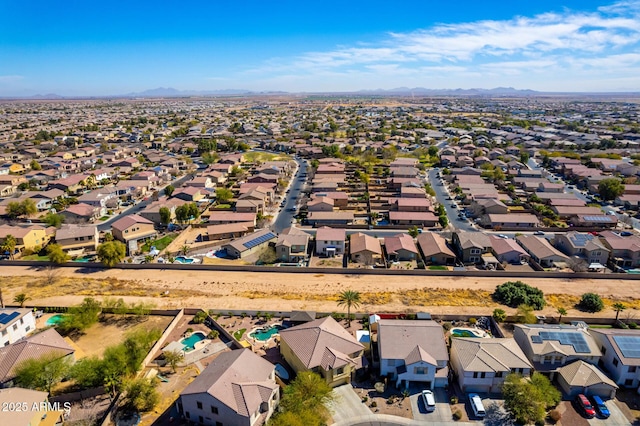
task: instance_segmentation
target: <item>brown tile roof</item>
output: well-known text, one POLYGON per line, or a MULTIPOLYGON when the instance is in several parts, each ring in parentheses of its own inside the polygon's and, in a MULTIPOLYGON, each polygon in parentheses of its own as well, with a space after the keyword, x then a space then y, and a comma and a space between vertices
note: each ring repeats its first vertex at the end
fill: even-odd
POLYGON ((345 229, 325 227, 321 227, 317 229, 316 236, 316 241, 344 241, 346 237, 346 231, 345 229))
POLYGON ((275 366, 269 362, 247 349, 241 349, 228 352, 223 352, 200 373, 193 382, 184 389, 181 395, 187 395, 203 393, 209 394, 240 415, 249 417, 260 408, 261 402, 268 402, 272 393, 278 386, 272 378, 275 366))
POLYGON ((446 241, 441 235, 435 233, 429 232, 424 232, 418 235, 417 241, 425 257, 429 257, 438 254, 442 253, 455 258, 456 257, 452 250, 447 246, 446 241))
POLYGON ((405 250, 413 253, 417 253, 418 251, 413 239, 410 235, 406 234, 399 234, 389 237, 385 237, 384 240, 385 248, 388 254, 396 253, 400 250, 405 250))
POLYGON ((355 233, 350 236, 350 250, 351 254, 358 253, 364 251, 368 251, 377 254, 381 254, 382 252, 380 243, 378 239, 368 235, 361 233, 355 233))
POLYGON ((281 341, 285 342, 306 368, 311 369, 319 366, 332 368, 341 366, 347 358, 351 360, 346 354, 351 354, 363 350, 363 346, 348 332, 330 316, 280 331, 281 341))
POLYGON ((137 223, 145 224, 149 224, 153 225, 153 222, 137 214, 130 214, 132 215, 127 215, 119 219, 112 224, 112 228, 122 231, 137 223))
POLYGON ((442 326, 435 321, 415 320, 389 320, 383 319, 378 322, 378 336, 380 347, 380 357, 384 359, 403 359, 407 365, 409 359, 413 362, 420 357, 424 357, 424 351, 433 359, 442 363, 446 363, 449 359, 442 326), (419 347, 423 352, 415 351, 419 347))

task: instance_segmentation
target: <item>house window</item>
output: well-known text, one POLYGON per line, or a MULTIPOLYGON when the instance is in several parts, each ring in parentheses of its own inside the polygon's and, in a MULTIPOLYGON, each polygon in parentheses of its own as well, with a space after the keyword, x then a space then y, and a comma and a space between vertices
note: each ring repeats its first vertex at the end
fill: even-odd
POLYGON ((628 372, 631 373, 635 373, 637 371, 637 367, 635 366, 629 366, 628 368, 628 372))
POLYGON ((486 377, 486 373, 485 372, 481 372, 480 377, 480 378, 484 378, 486 377))
POLYGON ((503 372, 496 372, 495 375, 496 378, 500 378, 503 377, 503 372))
POLYGON ((24 323, 24 322, 23 318, 20 318, 20 325, 23 325, 24 323))
POLYGON ((415 367, 414 370, 414 374, 421 375, 429 374, 428 373, 428 368, 426 367, 415 367))
POLYGON ((218 421, 216 421, 216 426, 223 426, 223 423, 218 421))
POLYGON ((393 359, 388 359, 386 362, 388 367, 394 367, 395 365, 395 360, 393 359))
POLYGON ((556 356, 555 358, 555 362, 560 363, 562 363, 563 358, 560 356, 556 356))
POLYGON ((205 423, 204 422, 203 416, 199 416, 199 423, 201 424, 205 423))
POLYGON ((30 326, 28 326, 25 328, 25 332, 28 332, 30 330, 30 326))
POLYGON ((198 401, 196 402, 197 408, 201 410, 203 407, 203 406, 202 402, 198 401))
POLYGON ((604 347, 602 347, 601 350, 603 357, 606 353, 606 348, 604 347))
POLYGON ((546 356, 544 357, 544 361, 545 363, 550 362, 548 363, 552 362, 553 357, 551 356, 546 356))
POLYGON ((626 387, 630 387, 633 386, 633 379, 626 379, 624 384, 626 387))
POLYGON ((472 254, 480 254, 481 252, 481 250, 476 248, 475 249, 471 249, 470 252, 472 254))
POLYGON ((189 411, 186 411, 185 414, 186 418, 190 419, 188 418, 190 418, 190 414, 189 411))
POLYGON ((478 378, 478 374, 480 374, 478 372, 474 372, 473 374, 473 378, 478 378))
POLYGON ((214 414, 218 414, 218 408, 214 406, 209 407, 211 408, 211 412, 214 414))
POLYGON ((18 327, 18 325, 16 324, 13 325, 13 330, 16 331, 17 331, 18 327))
POLYGON ((2 330, 2 336, 5 336, 7 334, 7 330, 2 330))
POLYGON ((619 363, 618 359, 616 358, 614 358, 613 361, 613 365, 617 367, 619 363))
POLYGON ((339 375, 344 374, 344 367, 339 367, 341 368, 336 369, 336 375, 339 375))

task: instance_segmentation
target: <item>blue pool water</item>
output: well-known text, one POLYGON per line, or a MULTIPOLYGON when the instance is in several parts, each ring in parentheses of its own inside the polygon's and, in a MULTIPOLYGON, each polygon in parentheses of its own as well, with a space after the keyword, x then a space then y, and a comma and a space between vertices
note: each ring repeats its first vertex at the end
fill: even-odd
POLYGON ((192 258, 188 258, 184 256, 177 256, 174 261, 183 264, 189 264, 194 262, 194 259, 192 258))
POLYGON ((205 337, 204 333, 198 332, 194 332, 187 338, 181 340, 180 343, 184 345, 185 349, 186 352, 193 351, 195 348, 195 344, 200 341, 205 340, 206 337, 205 337))
POLYGON ((269 326, 258 329, 250 333, 249 336, 254 339, 260 341, 267 341, 276 334, 278 334, 280 330, 287 328, 281 325, 272 325, 274 326, 269 326))
POLYGON ((65 315, 59 314, 55 314, 57 315, 54 315, 47 320, 45 324, 47 326, 54 326, 56 325, 63 320, 64 316, 65 315))

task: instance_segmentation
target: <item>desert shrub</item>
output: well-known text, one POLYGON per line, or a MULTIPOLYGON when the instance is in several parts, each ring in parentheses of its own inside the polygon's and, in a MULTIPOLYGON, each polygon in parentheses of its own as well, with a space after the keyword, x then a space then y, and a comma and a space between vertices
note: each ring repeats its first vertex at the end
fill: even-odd
POLYGON ((449 322, 444 322, 442 325, 442 326, 445 331, 449 331, 452 327, 452 324, 449 322))
POLYGON ((455 395, 454 395, 450 397, 450 404, 453 405, 457 404, 458 402, 458 397, 455 395))
POLYGON ((497 286, 493 294, 493 298, 498 302, 514 308, 520 305, 525 304, 530 306, 535 310, 539 310, 545 307, 544 293, 540 289, 530 286, 520 281, 510 282, 512 281, 497 286))
POLYGON ((368 401, 368 397, 367 396, 363 396, 362 398, 362 402, 365 403, 368 401))
POLYGON ((604 307, 604 303, 599 295, 592 293, 584 293, 581 297, 578 307, 582 310, 588 312, 597 312, 601 311, 604 307))
POLYGON ((194 316, 192 322, 196 324, 200 324, 204 323, 207 318, 207 313, 203 311, 198 311, 194 316))
POLYGON ((628 325, 630 329, 637 329, 638 327, 637 323, 633 322, 630 322, 628 325))
POLYGON ((549 412, 549 418, 554 424, 558 422, 562 417, 561 413, 558 410, 554 409, 549 412))
POLYGON ((216 330, 212 330, 208 333, 207 337, 208 339, 212 339, 213 340, 219 337, 219 332, 216 330))
POLYGON ((376 401, 372 401, 370 404, 370 407, 374 408, 377 407, 377 403, 376 401))
POLYGON ((477 324, 477 319, 473 317, 472 318, 468 318, 470 319, 468 320, 471 325, 473 325, 477 324))
POLYGON ((458 421, 462 418, 462 414, 460 410, 455 410, 452 414, 452 418, 457 421, 458 421))

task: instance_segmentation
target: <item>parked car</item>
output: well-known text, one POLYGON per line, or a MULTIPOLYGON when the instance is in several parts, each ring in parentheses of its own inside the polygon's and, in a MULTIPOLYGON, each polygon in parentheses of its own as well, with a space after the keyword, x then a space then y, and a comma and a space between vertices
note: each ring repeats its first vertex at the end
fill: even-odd
POLYGON ((508 236, 503 234, 499 234, 498 237, 503 239, 507 239, 509 238, 508 236))
POLYGON ((478 394, 469 394, 469 399, 471 406, 472 409, 476 417, 484 417, 486 416, 486 412, 484 406, 480 397, 478 394))
POLYGON ((593 395, 591 398, 594 407, 597 413, 598 417, 604 418, 608 418, 610 416, 610 412, 609 410, 602 399, 597 395, 593 395))
POLYGON ((595 410, 588 399, 584 394, 580 394, 576 396, 574 401, 577 409, 579 413, 588 418, 593 418, 596 414, 595 410))
POLYGON ((536 231, 532 234, 534 235, 539 236, 545 236, 545 233, 542 231, 536 231))
POLYGON ((435 411, 436 406, 435 404, 435 400, 433 392, 430 390, 423 390, 421 395, 425 408, 427 412, 431 412, 435 411))

